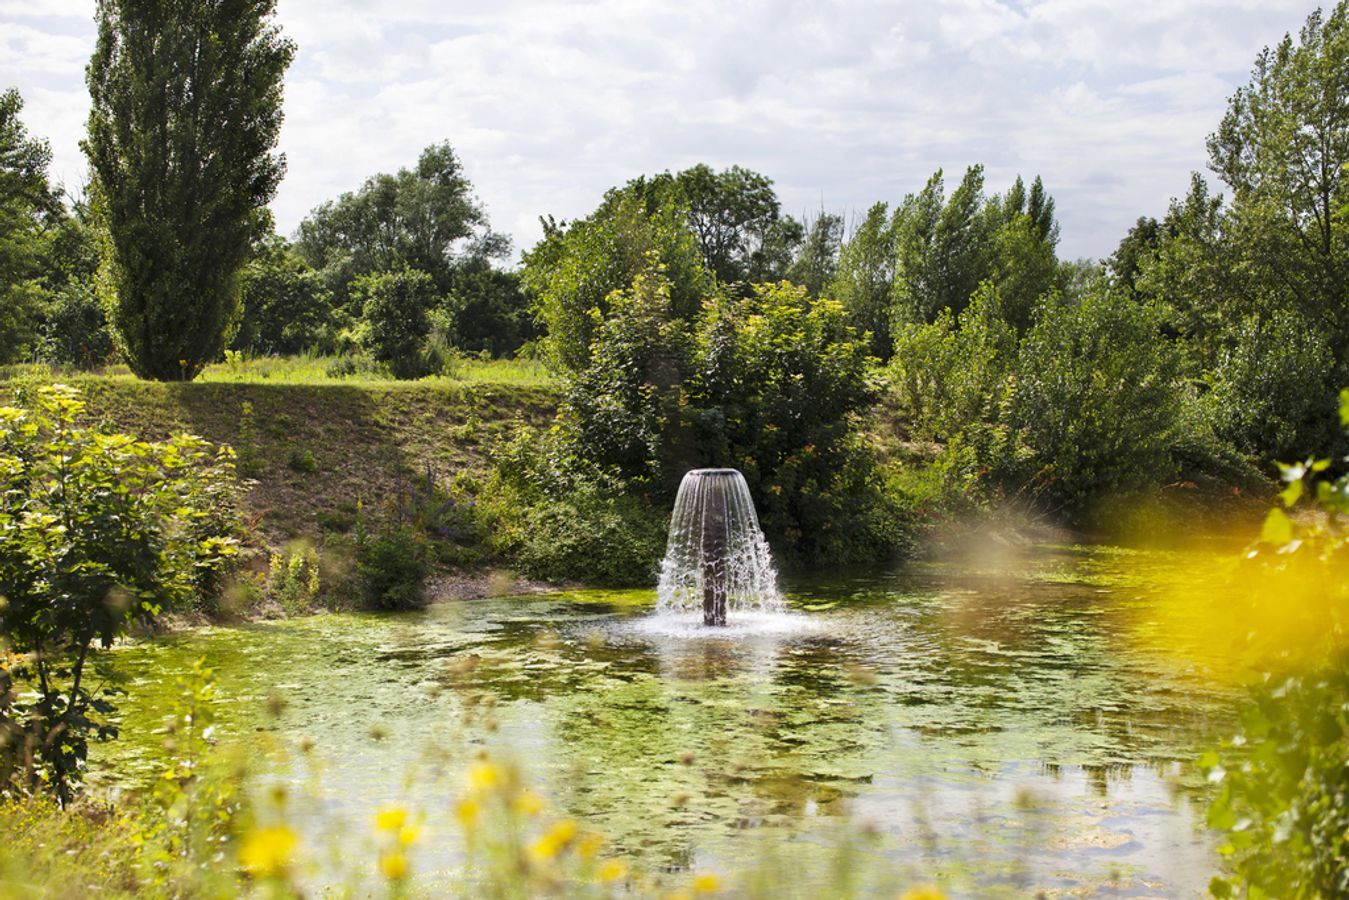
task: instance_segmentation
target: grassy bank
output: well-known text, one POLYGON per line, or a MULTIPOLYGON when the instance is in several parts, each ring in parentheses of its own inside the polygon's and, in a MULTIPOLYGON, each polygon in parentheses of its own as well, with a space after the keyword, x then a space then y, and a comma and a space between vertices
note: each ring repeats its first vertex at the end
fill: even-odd
POLYGON ((118 429, 152 439, 185 430, 237 449, 240 475, 250 480, 243 503, 258 532, 271 544, 319 536, 326 531, 350 531, 359 505, 374 508, 410 482, 432 476, 440 485, 462 478, 478 479, 486 474, 490 444, 524 424, 545 425, 556 412, 556 393, 543 382, 441 379, 418 381, 312 379, 261 375, 255 370, 250 378, 207 378, 189 383, 149 383, 118 374, 52 376, 81 390, 91 415, 105 419, 118 429))

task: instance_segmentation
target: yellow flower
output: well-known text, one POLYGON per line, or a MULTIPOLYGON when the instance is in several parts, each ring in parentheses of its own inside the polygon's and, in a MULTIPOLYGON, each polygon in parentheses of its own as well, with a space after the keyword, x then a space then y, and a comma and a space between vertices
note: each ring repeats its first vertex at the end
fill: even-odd
POLYGON ((412 845, 419 839, 421 832, 420 826, 414 825, 408 825, 400 829, 398 835, 398 844, 403 847, 407 847, 412 845))
POLYGON ((530 854, 532 858, 542 861, 552 859, 563 848, 550 831, 536 840, 530 847, 530 854))
POLYGON ((283 872, 289 867, 298 844, 298 838, 294 831, 282 825, 253 830, 248 836, 239 852, 239 860, 244 869, 256 878, 266 878, 283 872))
POLYGON ((409 867, 407 857, 400 851, 396 851, 380 856, 380 873, 389 880, 400 880, 407 875, 409 867))
POLYGON ((544 808, 544 803, 543 799, 531 791, 525 790, 516 796, 514 803, 516 809, 521 813, 528 816, 533 816, 538 814, 544 808))
POLYGON ((468 771, 468 779, 471 789, 477 792, 487 792, 499 786, 503 780, 503 773, 500 767, 488 761, 480 761, 473 764, 468 771))
POLYGON ((934 885, 922 885, 908 890, 901 895, 900 900, 946 900, 946 896, 939 888, 934 885))
POLYGON ((619 860, 611 859, 605 861, 600 867, 598 873, 599 879, 604 882, 612 882, 620 880, 627 874, 628 868, 626 864, 619 860))
POLYGON ((477 800, 469 798, 462 801, 456 806, 456 816, 464 827, 468 828, 473 826, 478 819, 481 811, 480 805, 477 800))
POLYGON ((569 844, 575 837, 577 833, 577 825, 575 821, 571 819, 563 819, 555 823, 550 830, 551 834, 563 845, 569 844))
POLYGON ((595 857, 603 845, 604 839, 602 835, 594 832, 591 832, 584 835, 577 843, 577 853, 583 859, 591 859, 595 857))
POLYGON ((720 879, 715 874, 705 873, 694 877, 692 884, 692 890, 696 893, 713 893, 719 890, 720 886, 720 879))
POLYGON ((404 808, 397 806, 389 806, 381 809, 377 814, 375 819, 376 829, 382 832, 396 832, 403 828, 407 820, 407 813, 404 808))

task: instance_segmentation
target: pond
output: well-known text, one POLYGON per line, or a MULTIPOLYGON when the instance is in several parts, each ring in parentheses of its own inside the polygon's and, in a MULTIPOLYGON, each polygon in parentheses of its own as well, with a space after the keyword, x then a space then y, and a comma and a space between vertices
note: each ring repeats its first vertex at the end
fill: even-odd
POLYGON ((395 802, 426 812, 433 826, 415 861, 416 872, 449 874, 463 860, 462 839, 451 824, 462 772, 479 747, 516 762, 552 810, 601 830, 613 851, 652 871, 730 871, 771 851, 790 860, 806 896, 844 844, 857 838, 863 861, 921 881, 941 881, 957 894, 1090 893, 1115 896, 1200 895, 1217 867, 1215 843, 1202 827, 1206 788, 1192 761, 1230 730, 1234 695, 1220 654, 1198 641, 1179 650, 1161 610, 1168 578, 1207 564, 1197 555, 1088 546, 1042 546, 990 560, 910 563, 888 570, 784 581, 790 613, 773 628, 734 628, 722 635, 652 627, 654 593, 590 591, 440 604, 413 615, 348 614, 197 630, 120 648, 110 654, 109 673, 130 691, 122 703, 123 738, 95 748, 91 768, 106 787, 144 783, 159 765, 162 721, 173 705, 172 679, 202 656, 215 671, 221 740, 248 746, 264 779, 290 785, 291 814, 331 842, 368 838, 371 815, 395 802))

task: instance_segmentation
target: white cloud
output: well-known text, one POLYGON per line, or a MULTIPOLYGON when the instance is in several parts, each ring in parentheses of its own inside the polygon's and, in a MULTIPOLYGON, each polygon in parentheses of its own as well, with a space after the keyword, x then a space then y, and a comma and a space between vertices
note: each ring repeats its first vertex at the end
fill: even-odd
MULTIPOLYGON (((788 212, 861 211, 877 199, 897 201, 941 165, 953 181, 968 163, 985 163, 991 189, 1002 189, 1017 173, 1042 175, 1058 203, 1066 255, 1106 255, 1138 214, 1159 214, 1205 160, 1203 137, 1220 119, 1224 98, 1243 80, 1258 50, 1299 26, 1312 7, 1306 2, 1134 0, 946 0, 931 4, 897 4, 883 0, 751 0, 745 3, 522 0, 448 3, 424 0, 375 5, 359 0, 279 0, 279 21, 301 49, 287 81, 286 123, 281 142, 290 170, 274 205, 281 227, 292 229, 309 209, 377 172, 412 164, 425 145, 448 139, 458 151, 495 223, 525 248, 537 237, 540 214, 570 218, 590 211, 606 188, 638 174, 693 164, 746 165, 774 177, 788 212)), ((81 71, 93 44, 92 0, 0 0, 0 85, 16 84, 27 99, 29 129, 52 139, 57 174, 74 185, 85 169, 77 148, 88 106, 81 71)))

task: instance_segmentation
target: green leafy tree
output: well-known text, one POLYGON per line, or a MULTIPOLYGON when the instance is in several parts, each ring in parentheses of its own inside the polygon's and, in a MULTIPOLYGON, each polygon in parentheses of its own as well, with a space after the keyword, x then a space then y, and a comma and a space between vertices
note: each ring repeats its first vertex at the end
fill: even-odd
POLYGON ((362 323, 361 342, 377 360, 387 364, 396 378, 418 378, 432 373, 435 368, 427 343, 432 334, 433 322, 431 313, 437 302, 434 280, 427 273, 409 269, 398 272, 366 275, 356 280, 352 287, 352 295, 362 306, 362 323))
POLYGON ((653 258, 669 288, 670 316, 687 320, 695 316, 705 295, 711 291, 714 284, 692 232, 688 228, 688 212, 677 192, 667 188, 653 201, 650 190, 630 187, 608 191, 600 207, 588 217, 567 224, 544 220, 544 238, 523 257, 522 281, 533 302, 536 315, 546 328, 545 346, 552 361, 564 372, 579 372, 589 367, 595 334, 610 311, 610 294, 629 288, 637 277, 650 271, 653 258))
POLYGON ((1039 308, 1035 322, 1018 347, 1014 381, 1004 421, 1027 451, 1024 458, 1007 459, 1005 475, 1046 507, 1078 512, 1104 496, 1158 484, 1176 470, 1172 450, 1183 412, 1178 349, 1160 334, 1160 311, 1154 307, 1123 301, 1101 284, 1076 303, 1053 297, 1039 308))
POLYGON ((945 308, 958 315, 980 282, 988 277, 992 260, 989 245, 991 234, 990 222, 983 212, 985 202, 983 168, 976 165, 967 170, 959 185, 943 203, 944 184, 941 170, 935 173, 921 193, 907 197, 895 214, 897 256, 894 289, 895 314, 899 321, 931 321, 945 308))
POLYGON ((14 362, 31 351, 48 299, 43 282, 46 233, 53 221, 59 219, 62 212, 59 199, 49 186, 47 172, 52 152, 46 142, 30 136, 20 117, 24 104, 17 90, 11 89, 0 94, 0 362, 14 362))
POLYGON ((156 444, 80 424, 84 406, 72 389, 59 386, 39 388, 28 405, 0 408, 0 617, 0 635, 8 652, 0 669, 0 681, 26 689, 0 703, 0 792, 46 790, 66 802, 81 779, 90 739, 115 737, 110 691, 93 689, 87 676, 95 644, 106 647, 132 622, 150 622, 166 607, 182 609, 209 601, 218 591, 224 567, 237 551, 233 461, 228 447, 215 452, 197 437, 181 436, 156 444))
POLYGON ((801 223, 782 215, 772 179, 736 165, 719 172, 704 164, 699 164, 680 172, 636 179, 627 187, 647 197, 649 206, 654 211, 669 195, 686 208, 688 224, 707 269, 724 285, 774 281, 784 276, 804 235, 801 223))
POLYGON ((451 280, 449 295, 455 322, 457 347, 466 352, 486 352, 495 357, 503 357, 514 353, 528 342, 537 340, 541 335, 532 313, 519 273, 497 269, 483 263, 458 267, 451 280))
POLYGON ((894 227, 886 203, 877 203, 870 208, 861 224, 840 250, 837 269, 826 293, 842 303, 854 328, 870 334, 870 348, 873 355, 884 361, 889 359, 892 353, 891 299, 894 286, 896 255, 894 227))
POLYGON ((98 40, 86 73, 92 102, 84 148, 91 164, 96 209, 107 232, 107 259, 115 299, 111 319, 126 359, 138 376, 160 380, 190 379, 221 353, 239 309, 239 272, 265 219, 261 213, 274 195, 284 171, 284 158, 273 154, 282 121, 282 78, 296 50, 274 24, 275 0, 207 0, 167 3, 154 0, 100 0, 97 8, 98 40))
POLYGON ((812 296, 821 296, 832 281, 838 268, 843 236, 844 224, 842 216, 821 211, 817 217, 806 227, 805 237, 796 256, 787 272, 787 280, 805 287, 812 296))
POLYGON ((331 296, 318 273, 299 256, 284 238, 274 235, 258 243, 252 257, 242 270, 242 314, 232 344, 233 348, 256 354, 294 354, 315 346, 321 339, 326 328, 331 326, 331 296))
POLYGON ((356 191, 346 193, 315 208, 298 227, 295 248, 307 263, 322 273, 339 306, 348 304, 351 284, 362 276, 411 268, 430 274, 440 294, 449 293, 454 272, 464 262, 503 256, 510 250, 506 238, 490 231, 488 220, 459 159, 449 143, 442 142, 425 147, 414 168, 373 175, 356 191))
POLYGON ((1336 358, 1343 362, 1349 347, 1349 317, 1343 301, 1349 286, 1349 234, 1337 214, 1345 200, 1349 154, 1349 66, 1349 4, 1340 1, 1327 16, 1320 9, 1310 14, 1296 41, 1287 34, 1276 48, 1267 48, 1258 55, 1249 82, 1231 97, 1226 115, 1208 141, 1211 168, 1232 188, 1232 230, 1245 264, 1253 268, 1266 288, 1267 298, 1288 306, 1319 329, 1336 335, 1336 358))

